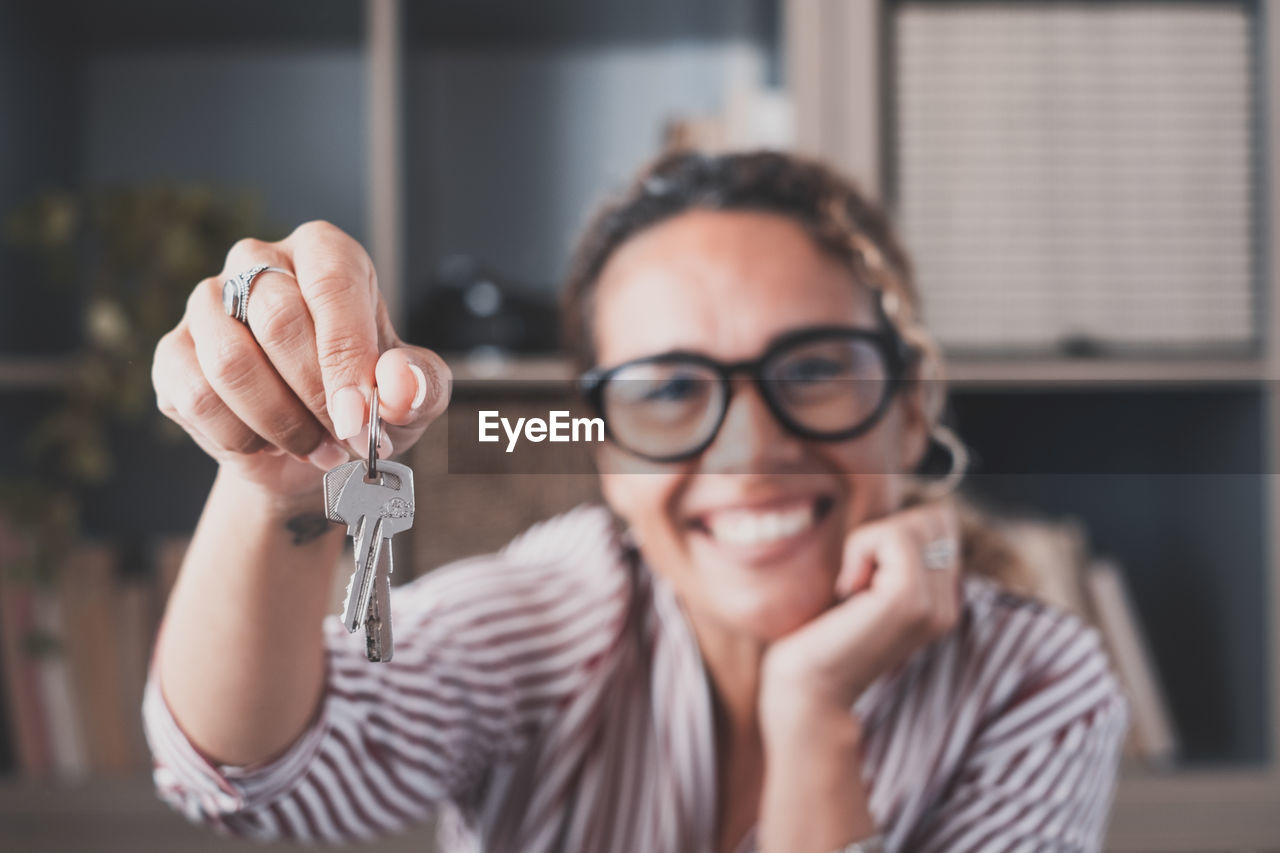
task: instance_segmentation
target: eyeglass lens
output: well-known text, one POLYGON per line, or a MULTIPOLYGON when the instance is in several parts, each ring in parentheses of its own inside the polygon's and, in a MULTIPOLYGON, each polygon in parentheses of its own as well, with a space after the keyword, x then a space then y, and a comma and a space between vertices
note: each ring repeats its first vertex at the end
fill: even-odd
MULTIPOLYGON (((627 365, 611 375, 602 390, 603 413, 615 440, 626 449, 655 459, 669 458, 695 452, 711 440, 723 417, 729 401, 728 390, 715 367, 696 360, 674 358, 627 365)), ((762 367, 763 389, 786 428, 812 437, 837 436, 855 429, 877 414, 889 387, 887 363, 882 352, 871 340, 835 337, 804 342, 774 353, 762 367)))

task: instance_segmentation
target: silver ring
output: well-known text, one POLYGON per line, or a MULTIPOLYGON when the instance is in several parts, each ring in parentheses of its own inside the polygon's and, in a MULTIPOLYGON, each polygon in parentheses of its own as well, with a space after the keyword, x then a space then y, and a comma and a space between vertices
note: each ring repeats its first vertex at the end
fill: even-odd
POLYGON ((292 273, 284 269, 268 265, 258 265, 225 280, 223 285, 222 300, 227 315, 247 325, 247 305, 254 279, 263 272, 268 271, 280 273, 293 277, 292 273))
POLYGON ((951 567, 957 560, 959 549, 955 540, 951 538, 940 538, 926 544, 922 552, 924 567, 927 569, 937 571, 945 570, 951 567))

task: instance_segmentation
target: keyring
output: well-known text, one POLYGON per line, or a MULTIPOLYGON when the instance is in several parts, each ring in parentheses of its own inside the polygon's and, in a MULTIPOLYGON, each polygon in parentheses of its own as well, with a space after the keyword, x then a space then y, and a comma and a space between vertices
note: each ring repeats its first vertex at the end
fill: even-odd
POLYGON ((368 479, 374 479, 378 477, 377 466, 377 447, 381 429, 378 392, 376 386, 372 391, 371 397, 369 427, 369 440, 367 466, 368 479))

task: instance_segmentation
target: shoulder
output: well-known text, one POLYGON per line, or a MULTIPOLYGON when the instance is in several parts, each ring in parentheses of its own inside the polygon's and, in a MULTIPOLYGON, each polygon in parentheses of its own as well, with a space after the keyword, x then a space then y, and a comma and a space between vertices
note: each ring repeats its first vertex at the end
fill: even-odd
POLYGON ((1107 656, 1098 631, 1075 614, 1030 596, 1008 590, 988 578, 969 576, 962 581, 964 603, 960 619, 949 639, 984 669, 993 671, 1034 673, 1049 670, 1060 670, 1075 662, 1087 660, 1096 665, 1108 666, 1107 656))
POLYGON ((623 618, 631 591, 631 578, 610 512, 600 505, 584 505, 530 527, 498 552, 460 560, 438 568, 396 590, 393 606, 397 623, 455 633, 454 642, 472 635, 491 645, 496 638, 529 639, 536 633, 545 639, 581 627, 584 620, 594 620, 604 627, 623 618))
POLYGON ((878 742, 871 749, 883 788, 872 795, 896 848, 931 851, 973 848, 982 839, 1000 838, 1029 849, 1098 849, 1127 725, 1127 706, 1097 631, 1075 615, 1031 597, 1009 591, 984 578, 966 577, 963 582, 964 606, 958 625, 907 663, 894 687, 878 742))
MULTIPOLYGON (((1073 614, 1026 595, 1014 593, 986 578, 967 576, 962 580, 963 606, 956 626, 884 679, 864 701, 865 714, 891 713, 891 709, 913 708, 912 718, 927 710, 932 719, 928 729, 950 743, 1009 737, 1017 730, 1019 737, 1043 737, 1082 717, 1117 714, 1125 709, 1123 695, 1098 631, 1073 614)), ((884 721, 892 729, 893 720, 884 721)))
POLYGON ((573 578, 592 591, 615 587, 625 573, 620 542, 609 511, 601 505, 585 504, 536 524, 518 535, 499 551, 456 561, 434 569, 408 586, 426 597, 489 595, 499 597, 523 594, 530 584, 544 583, 554 578, 573 578))
POLYGON ((967 576, 962 583, 965 601, 958 627, 944 640, 967 676, 957 687, 956 702, 971 706, 978 729, 985 738, 1017 738, 1058 730, 1082 718, 1123 713, 1124 697, 1099 631, 1074 614, 1034 598, 1010 591, 985 578, 967 576))

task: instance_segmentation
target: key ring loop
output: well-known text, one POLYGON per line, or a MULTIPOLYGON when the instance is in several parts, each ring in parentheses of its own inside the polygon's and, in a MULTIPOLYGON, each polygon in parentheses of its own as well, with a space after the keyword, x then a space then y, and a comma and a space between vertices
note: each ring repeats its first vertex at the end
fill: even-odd
POLYGON ((367 473, 369 480, 378 477, 377 464, 377 447, 381 429, 378 392, 374 387, 371 396, 369 426, 369 439, 367 465, 367 473))

